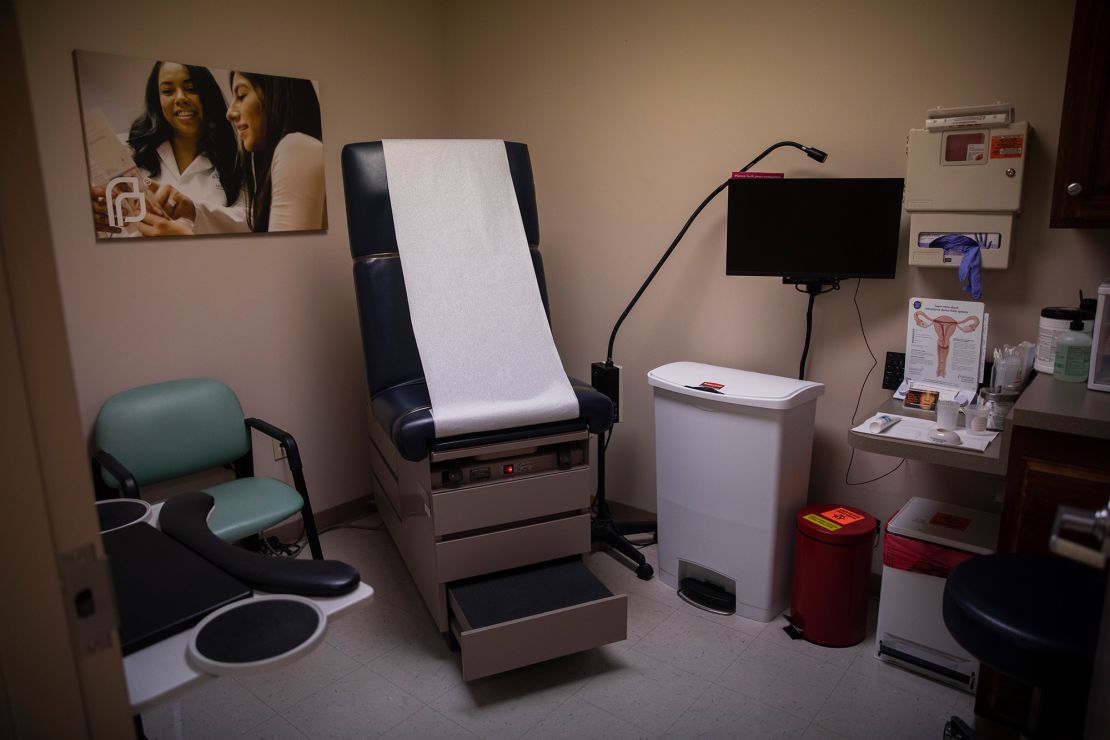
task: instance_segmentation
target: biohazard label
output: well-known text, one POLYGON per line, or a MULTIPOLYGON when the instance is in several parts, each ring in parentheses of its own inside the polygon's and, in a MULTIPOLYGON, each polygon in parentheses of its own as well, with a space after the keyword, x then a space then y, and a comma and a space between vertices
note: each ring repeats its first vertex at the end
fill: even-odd
POLYGON ((928 522, 931 524, 956 529, 963 532, 970 525, 972 520, 967 518, 943 512, 935 512, 928 522))
POLYGON ((829 531, 835 531, 840 529, 843 526, 827 519, 820 515, 811 513, 802 518, 829 531))
POLYGON ((990 159, 1021 158, 1023 155, 1024 135, 997 135, 991 137, 990 159))
POLYGON ((864 519, 865 517, 845 508, 841 507, 830 511, 823 512, 822 516, 826 517, 831 520, 845 526, 864 519))

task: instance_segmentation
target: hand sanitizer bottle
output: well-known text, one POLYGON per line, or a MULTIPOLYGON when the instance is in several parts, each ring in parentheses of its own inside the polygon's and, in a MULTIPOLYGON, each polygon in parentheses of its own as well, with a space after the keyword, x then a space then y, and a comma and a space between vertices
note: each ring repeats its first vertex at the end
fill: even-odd
POLYGON ((1058 334, 1053 377, 1058 380, 1073 382, 1084 382, 1088 379, 1090 359, 1092 350, 1092 337, 1082 331, 1084 327, 1083 321, 1076 319, 1070 323, 1070 330, 1058 334))

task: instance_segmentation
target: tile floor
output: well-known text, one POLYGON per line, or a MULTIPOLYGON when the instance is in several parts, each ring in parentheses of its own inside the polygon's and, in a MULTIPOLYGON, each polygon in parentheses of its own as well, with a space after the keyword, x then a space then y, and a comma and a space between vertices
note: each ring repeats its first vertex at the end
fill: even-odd
MULTIPOLYGON (((325 643, 296 664, 267 674, 213 680, 143 715, 149 738, 247 738, 251 739, 370 738, 433 740, 444 738, 767 738, 845 738, 940 739, 945 721, 952 713, 972 719, 972 696, 875 660, 872 635, 860 646, 831 650, 786 637, 781 619, 765 624, 738 617, 719 617, 688 606, 658 580, 643 582, 605 553, 588 555, 587 564, 612 591, 630 595, 627 641, 470 683, 462 682, 456 658, 436 630, 385 530, 342 529, 322 535, 326 556, 350 562, 376 590, 375 599, 330 623, 325 643)), ((644 551, 654 561, 654 546, 644 551)))

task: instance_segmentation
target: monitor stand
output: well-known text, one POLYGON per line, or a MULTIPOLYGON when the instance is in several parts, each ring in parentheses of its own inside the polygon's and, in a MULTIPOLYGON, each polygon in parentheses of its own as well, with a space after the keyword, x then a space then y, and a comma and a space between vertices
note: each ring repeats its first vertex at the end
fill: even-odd
POLYGON ((807 293, 809 297, 806 318, 806 334, 799 367, 798 380, 804 380, 805 374, 805 368, 809 350, 812 332, 812 316, 815 299, 819 295, 840 289, 839 278, 800 278, 782 277, 783 284, 794 285, 796 291, 807 293))

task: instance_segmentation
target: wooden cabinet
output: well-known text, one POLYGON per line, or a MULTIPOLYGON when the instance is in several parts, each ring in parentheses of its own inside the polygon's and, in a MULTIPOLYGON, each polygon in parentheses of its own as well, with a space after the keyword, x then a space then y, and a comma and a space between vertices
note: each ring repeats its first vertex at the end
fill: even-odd
MULTIPOLYGON (((1019 426, 1014 426, 1012 433, 1005 499, 998 543, 998 552, 1034 552, 1047 554, 1049 539, 1058 506, 1069 506, 1092 510, 1103 508, 1110 499, 1110 443, 1105 439, 1019 426)), ((1017 728, 1025 724, 1032 701, 1032 691, 1027 687, 984 666, 981 671, 975 713, 1017 728)), ((1054 383, 1050 377, 1040 382, 1054 383)))
POLYGON ((1013 434, 1007 481, 1007 490, 998 546, 999 552, 1029 552, 1048 553, 1049 540, 1057 508, 1061 505, 1093 510, 1102 509, 1110 499, 1110 462, 1107 458, 1108 444, 1106 440, 1022 427, 1016 427, 1013 434))
POLYGON ((1110 4, 1102 0, 1078 0, 1074 20, 1054 182, 1050 227, 1110 227, 1110 4))

